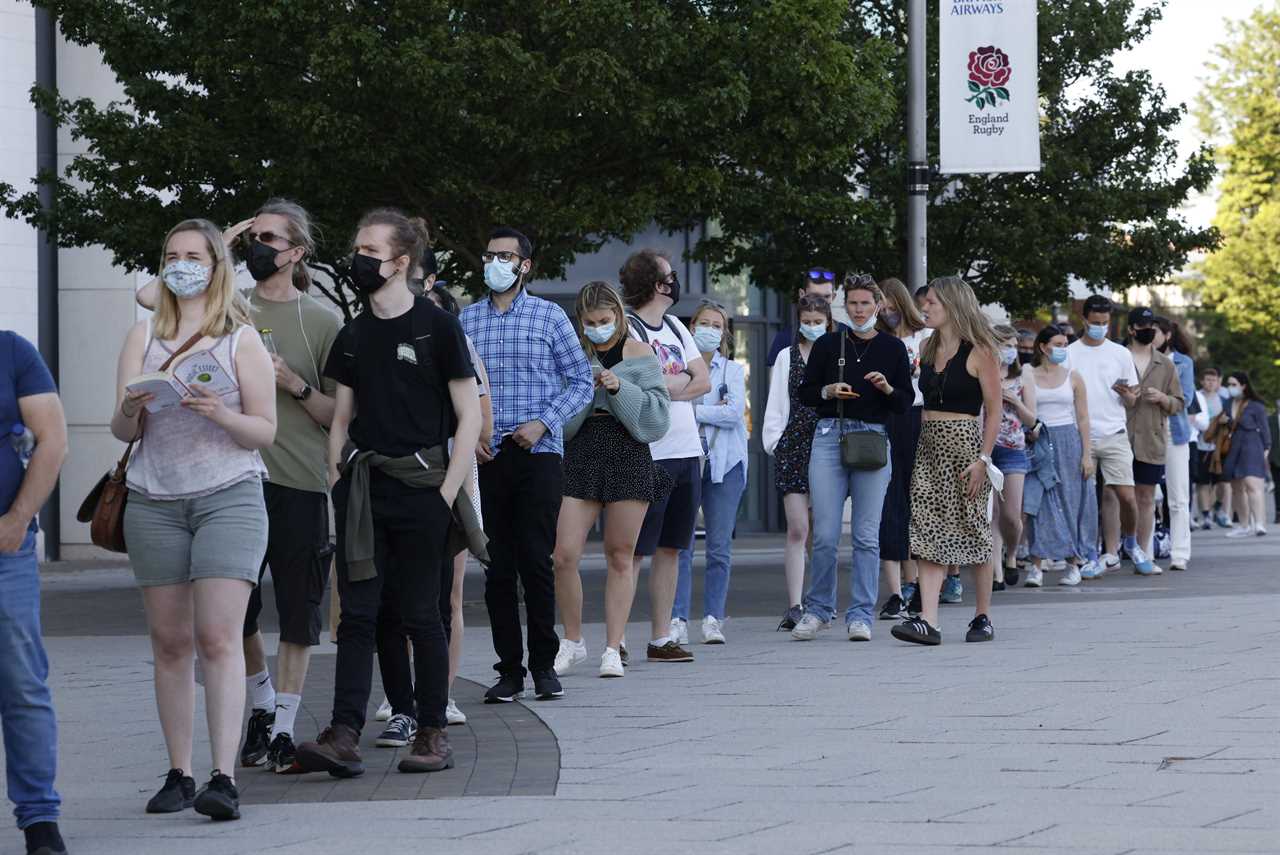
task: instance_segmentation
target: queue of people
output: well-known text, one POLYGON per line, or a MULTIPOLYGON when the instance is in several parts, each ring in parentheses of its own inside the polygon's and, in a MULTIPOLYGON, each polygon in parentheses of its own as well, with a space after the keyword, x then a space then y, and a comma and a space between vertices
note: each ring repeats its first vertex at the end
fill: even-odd
MULTIPOLYGON (((673 313, 682 282, 666 254, 646 248, 629 256, 614 283, 593 280, 579 291, 572 315, 527 291, 536 247, 516 228, 496 227, 481 254, 488 294, 463 310, 439 282, 425 222, 386 208, 366 213, 353 234, 351 279, 364 309, 348 324, 309 294, 313 226, 301 206, 275 198, 224 233, 204 219, 179 222, 162 241, 160 275, 137 294, 153 315, 130 330, 120 353, 113 435, 137 446, 128 467, 124 530, 154 649, 154 686, 169 770, 145 811, 239 818, 236 767, 358 778, 376 654, 384 691, 378 747, 406 749, 397 766, 404 773, 442 772, 455 764, 447 728, 467 721, 451 694, 461 655, 463 585, 468 554, 482 563, 497 677, 482 700, 501 705, 531 694, 548 702, 565 695, 560 678, 587 660, 580 565, 588 535, 603 517, 605 643, 597 674, 622 679, 631 661, 625 634, 646 557, 651 626, 643 656, 657 664, 692 662, 690 621, 703 644, 727 644, 734 532, 750 473, 747 367, 735 358, 733 312, 704 299, 685 323, 673 313), (331 718, 312 740, 295 729, 331 565, 339 616, 331 718), (172 402, 139 387, 139 376, 179 365, 198 358, 203 381, 172 402), (201 658, 212 771, 200 787, 193 772, 195 657, 201 658), (271 570, 281 637, 273 676, 259 627, 262 578, 271 570), (701 604, 692 597, 698 519, 706 532, 701 604), (234 281, 237 256, 255 284, 239 292, 234 281)), ((901 642, 940 645, 939 603, 960 601, 960 568, 972 568, 975 608, 965 641, 993 642, 992 595, 1015 585, 1039 588, 1053 569, 1064 586, 1097 579, 1129 560, 1138 575, 1160 574, 1158 519, 1169 532, 1171 570, 1189 569, 1191 528, 1222 525, 1230 538, 1264 535, 1264 479, 1277 469, 1274 423, 1245 372, 1204 371, 1198 391, 1186 335, 1146 307, 1130 311, 1124 344, 1110 340, 1114 305, 1099 295, 1084 302, 1082 338, 1067 324, 1031 331, 990 323, 964 280, 940 277, 913 296, 901 281, 813 268, 801 275, 795 325, 775 339, 762 434, 786 517, 780 630, 806 642, 833 626, 841 600, 839 547, 848 506, 852 542, 844 637, 869 642, 878 616, 901 642), (849 323, 832 316, 838 299, 849 323)), ((1 559, 33 564, 32 517, 51 487, 66 444, 51 382, 16 342, 7 352, 14 379, 0 403, 34 428, 38 449, 23 477, 4 477, 1 559)), ((51 757, 40 756, 17 791, 19 825, 50 853, 60 852, 51 757)), ((46 739, 53 725, 42 649, 7 661, 31 687, 30 738, 46 739)), ((30 625, 30 596, 14 594, 3 606, 30 625)))

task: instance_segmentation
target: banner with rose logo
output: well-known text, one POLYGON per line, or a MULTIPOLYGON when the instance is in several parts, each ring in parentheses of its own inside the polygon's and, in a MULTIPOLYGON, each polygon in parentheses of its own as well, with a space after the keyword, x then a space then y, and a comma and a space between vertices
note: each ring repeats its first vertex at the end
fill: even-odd
POLYGON ((940 70, 939 79, 940 171, 944 173, 988 173, 1037 171, 1041 168, 1039 134, 1036 0, 999 0, 995 2, 940 0, 940 70))

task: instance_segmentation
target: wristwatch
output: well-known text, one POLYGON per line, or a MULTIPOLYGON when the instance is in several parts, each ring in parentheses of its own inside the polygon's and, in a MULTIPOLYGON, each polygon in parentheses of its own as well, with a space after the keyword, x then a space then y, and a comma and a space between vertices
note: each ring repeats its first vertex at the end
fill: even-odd
POLYGON ((295 400, 304 401, 308 399, 312 393, 313 389, 309 384, 304 381, 304 385, 302 389, 299 393, 292 396, 295 400))

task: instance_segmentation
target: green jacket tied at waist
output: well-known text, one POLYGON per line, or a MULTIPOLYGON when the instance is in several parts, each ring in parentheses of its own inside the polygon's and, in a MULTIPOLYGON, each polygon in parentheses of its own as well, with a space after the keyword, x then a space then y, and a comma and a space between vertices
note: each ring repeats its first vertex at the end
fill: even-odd
MULTIPOLYGON (((345 556, 350 581, 363 581, 377 577, 374 559, 374 534, 371 503, 369 497, 370 466, 409 486, 422 489, 439 488, 445 480, 448 461, 442 446, 421 450, 412 455, 392 458, 370 451, 361 451, 349 440, 343 449, 339 470, 348 479, 349 487, 345 529, 345 556)), ((450 560, 465 548, 482 563, 488 564, 487 540, 470 497, 460 488, 452 507, 453 523, 450 527, 446 555, 450 560)))

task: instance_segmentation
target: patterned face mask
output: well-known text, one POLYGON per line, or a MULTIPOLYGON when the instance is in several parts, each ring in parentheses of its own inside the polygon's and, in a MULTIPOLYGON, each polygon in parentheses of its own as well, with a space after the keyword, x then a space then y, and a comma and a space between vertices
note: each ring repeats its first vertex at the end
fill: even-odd
POLYGON ((209 287, 211 269, 195 261, 183 260, 170 263, 162 271, 161 278, 168 289, 179 299, 191 298, 204 292, 209 287))

